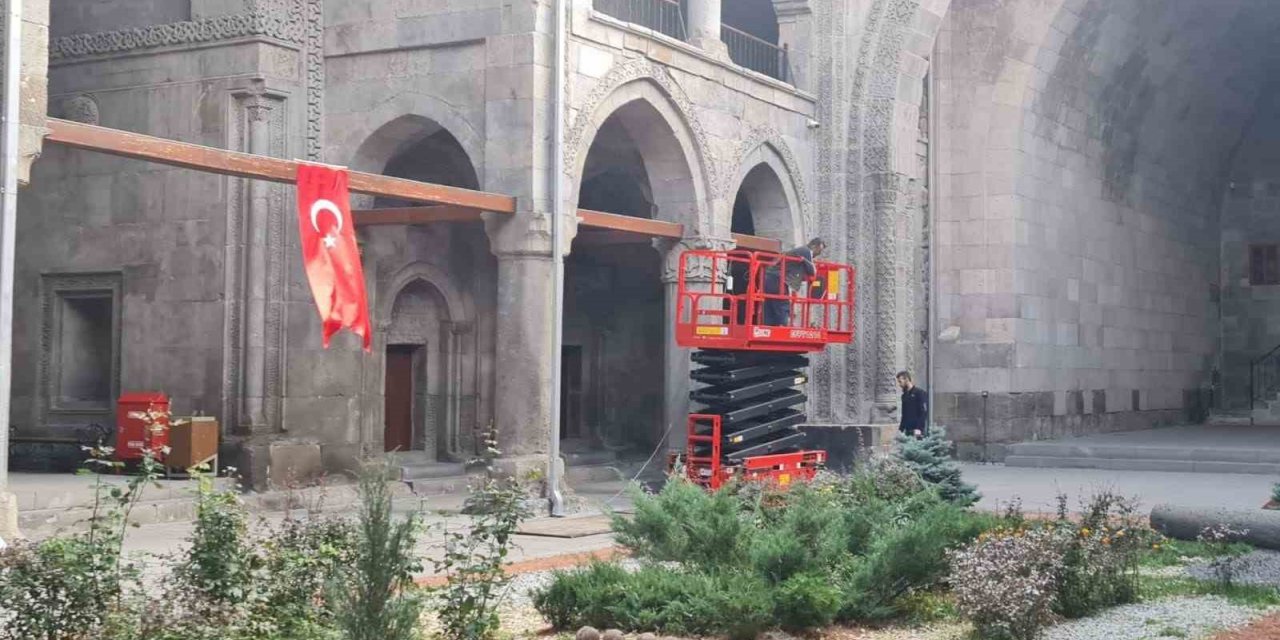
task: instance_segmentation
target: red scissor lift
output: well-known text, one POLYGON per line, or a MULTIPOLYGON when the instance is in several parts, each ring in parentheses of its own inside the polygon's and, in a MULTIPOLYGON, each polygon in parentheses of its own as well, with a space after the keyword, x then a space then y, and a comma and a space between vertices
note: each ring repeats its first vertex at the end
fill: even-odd
POLYGON ((679 269, 676 333, 678 345, 694 348, 692 380, 702 386, 689 394, 702 407, 688 417, 686 450, 682 458, 689 480, 715 490, 732 480, 761 481, 781 485, 812 479, 826 459, 826 451, 802 450, 805 394, 798 388, 807 382, 808 354, 822 350, 829 344, 850 344, 854 335, 855 272, 852 266, 815 261, 816 274, 804 281, 803 291, 786 292, 786 268, 804 269, 800 257, 742 250, 718 251, 695 250, 682 253, 679 269))

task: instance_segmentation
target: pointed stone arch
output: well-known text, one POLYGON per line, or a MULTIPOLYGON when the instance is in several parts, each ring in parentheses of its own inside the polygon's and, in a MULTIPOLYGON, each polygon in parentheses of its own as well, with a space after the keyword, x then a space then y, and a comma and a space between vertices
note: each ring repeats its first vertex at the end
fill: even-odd
MULTIPOLYGON (((796 158, 780 133, 773 128, 755 128, 743 142, 733 165, 735 169, 721 185, 719 198, 731 205, 728 210, 731 217, 734 199, 750 174, 762 166, 768 167, 776 177, 789 211, 787 225, 790 232, 779 238, 785 244, 801 241, 814 231, 816 224, 812 217, 812 207, 796 158)), ((731 227, 731 221, 720 221, 724 228, 731 227)), ((783 225, 766 225, 771 228, 778 228, 783 225)))
POLYGON ((695 115, 693 105, 663 67, 638 59, 621 64, 599 82, 585 98, 566 137, 565 150, 565 169, 570 210, 575 209, 588 153, 601 127, 613 116, 631 110, 633 117, 648 119, 650 123, 661 123, 664 135, 637 141, 650 147, 640 149, 642 157, 648 156, 646 163, 651 179, 657 182, 675 178, 681 168, 671 164, 674 148, 682 158, 692 199, 686 204, 694 210, 663 218, 689 225, 689 234, 711 232, 711 213, 719 184, 715 155, 707 141, 707 135, 695 115), (654 167, 649 161, 661 162, 666 166, 654 167))

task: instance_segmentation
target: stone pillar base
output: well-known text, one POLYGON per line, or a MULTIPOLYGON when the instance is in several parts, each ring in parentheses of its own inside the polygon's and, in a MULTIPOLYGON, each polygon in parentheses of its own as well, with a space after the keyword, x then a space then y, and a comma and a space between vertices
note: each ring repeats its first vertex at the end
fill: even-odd
MULTIPOLYGON (((490 466, 493 472, 502 477, 513 478, 528 490, 530 498, 525 503, 536 516, 544 516, 550 513, 550 486, 547 481, 548 455, 529 455, 504 457, 493 460, 490 466)), ((580 501, 574 496, 565 479, 565 466, 563 458, 557 461, 559 483, 559 490, 566 514, 580 510, 580 501)))
POLYGON ((726 43, 718 37, 696 37, 690 40, 691 44, 701 49, 714 58, 722 62, 732 62, 726 43))
POLYGON ((15 495, 6 491, 0 490, 0 539, 6 544, 11 544, 22 537, 18 527, 18 503, 15 495))
POLYGON ((879 401, 874 404, 872 408, 872 424, 897 424, 900 419, 897 403, 892 401, 879 401))

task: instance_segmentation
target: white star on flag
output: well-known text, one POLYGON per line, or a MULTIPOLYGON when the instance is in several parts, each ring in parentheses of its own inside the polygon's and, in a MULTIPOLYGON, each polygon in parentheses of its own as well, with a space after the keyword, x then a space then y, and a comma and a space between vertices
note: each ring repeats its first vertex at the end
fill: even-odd
POLYGON ((337 237, 331 233, 323 237, 323 243, 326 248, 335 248, 337 244, 337 237))

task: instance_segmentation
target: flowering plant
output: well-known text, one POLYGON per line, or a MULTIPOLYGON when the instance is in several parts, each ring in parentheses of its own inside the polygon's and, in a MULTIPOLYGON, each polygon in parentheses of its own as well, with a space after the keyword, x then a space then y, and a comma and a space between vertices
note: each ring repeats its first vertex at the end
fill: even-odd
POLYGON ((1063 567, 1062 532, 1053 528, 1015 529, 998 529, 984 533, 970 546, 950 553, 951 573, 948 579, 955 593, 957 605, 962 614, 974 621, 982 638, 1009 638, 1013 640, 1032 640, 1054 619, 1053 609, 1057 599, 1058 579, 1063 567))

